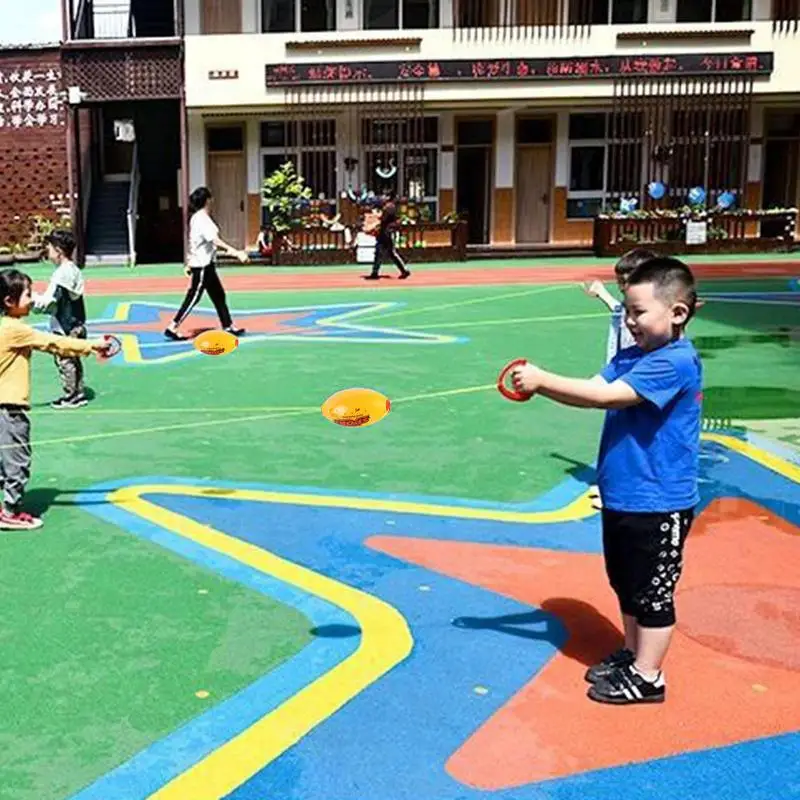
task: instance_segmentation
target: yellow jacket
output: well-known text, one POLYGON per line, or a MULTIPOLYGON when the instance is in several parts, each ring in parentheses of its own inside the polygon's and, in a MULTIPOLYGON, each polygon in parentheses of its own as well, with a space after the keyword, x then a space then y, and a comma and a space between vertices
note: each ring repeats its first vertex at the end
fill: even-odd
POLYGON ((26 407, 30 406, 30 357, 33 350, 52 353, 59 356, 74 357, 90 355, 93 351, 92 345, 84 340, 46 333, 36 330, 18 318, 0 316, 0 405, 10 405, 26 407))

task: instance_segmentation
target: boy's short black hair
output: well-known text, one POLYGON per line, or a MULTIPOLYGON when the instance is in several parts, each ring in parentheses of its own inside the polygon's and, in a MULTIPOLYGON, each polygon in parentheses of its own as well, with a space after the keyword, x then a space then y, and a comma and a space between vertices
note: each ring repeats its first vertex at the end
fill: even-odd
POLYGON ((0 272, 0 314, 6 314, 8 300, 12 306, 18 304, 22 294, 27 289, 32 288, 32 280, 28 275, 15 269, 8 269, 0 272))
POLYGON ((628 286, 652 283, 657 297, 669 303, 683 302, 689 309, 687 324, 695 314, 697 299, 696 285, 694 276, 690 268, 677 258, 656 256, 641 264, 631 273, 627 279, 628 286))
POLYGON ((76 245, 75 239, 71 231, 63 229, 56 229, 46 237, 46 242, 62 252, 66 258, 71 259, 74 253, 76 245))
POLYGON ((657 257, 657 254, 652 251, 642 248, 637 248, 629 251, 620 258, 615 265, 614 269, 617 278, 622 278, 626 279, 632 272, 642 264, 657 257))

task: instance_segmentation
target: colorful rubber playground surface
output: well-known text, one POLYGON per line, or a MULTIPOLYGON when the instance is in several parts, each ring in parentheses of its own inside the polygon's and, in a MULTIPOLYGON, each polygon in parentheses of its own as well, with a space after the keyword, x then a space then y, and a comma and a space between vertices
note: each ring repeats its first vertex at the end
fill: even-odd
MULTIPOLYGON (((575 285, 580 278, 611 277, 609 262, 478 264, 420 267, 409 282, 361 283, 357 269, 302 272, 236 268, 222 272, 236 319, 250 331, 233 355, 215 359, 160 337, 185 288, 179 268, 91 269, 86 272, 92 332, 122 335, 125 350, 112 364, 88 364, 88 382, 96 397, 86 409, 57 413, 46 405, 57 393, 56 369, 48 357, 34 356, 34 464, 27 506, 45 515, 43 530, 1 536, 0 797, 4 800, 596 800, 703 797, 748 800, 800 797, 800 371, 800 261, 757 259, 695 263, 706 305, 689 330, 705 364, 702 502, 677 599, 679 624, 666 667, 668 701, 660 706, 609 708, 587 700, 583 672, 619 643, 618 615, 603 571, 599 519, 588 498, 602 413, 566 409, 541 399, 518 405, 504 400, 492 387, 500 366, 520 355, 569 374, 590 376, 604 359, 608 315, 575 285), (318 412, 326 396, 348 386, 371 386, 392 398, 392 411, 381 423, 361 430, 334 426, 318 412)), ((216 326, 205 300, 186 329, 216 326)))

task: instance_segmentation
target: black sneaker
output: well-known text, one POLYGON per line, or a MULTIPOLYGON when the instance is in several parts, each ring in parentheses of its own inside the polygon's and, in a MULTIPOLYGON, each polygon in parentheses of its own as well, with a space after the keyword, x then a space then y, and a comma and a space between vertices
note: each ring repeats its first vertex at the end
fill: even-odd
POLYGON ((399 277, 400 280, 404 280, 409 278, 411 276, 411 272, 407 269, 402 271, 399 277))
POLYGON ((245 329, 241 328, 237 328, 233 326, 226 327, 224 330, 233 335, 239 337, 245 334, 245 329))
POLYGON ((655 681, 648 681, 635 670, 631 664, 614 670, 605 678, 601 679, 589 688, 587 693, 589 698, 597 702, 621 705, 643 703, 664 703, 666 693, 663 673, 659 672, 655 681))
POLYGON ((72 407, 85 407, 88 403, 88 399, 85 394, 81 392, 72 397, 70 401, 72 407))
POLYGON ((608 675, 617 668, 633 664, 635 660, 635 654, 626 648, 622 648, 607 657, 601 662, 589 668, 585 675, 585 680, 590 683, 595 683, 599 680, 607 678, 608 675))
POLYGON ((376 274, 368 274, 370 275, 366 275, 362 276, 364 280, 379 280, 380 276, 376 274))
POLYGON ((185 337, 168 328, 164 330, 164 337, 173 341, 187 341, 187 337, 185 337))

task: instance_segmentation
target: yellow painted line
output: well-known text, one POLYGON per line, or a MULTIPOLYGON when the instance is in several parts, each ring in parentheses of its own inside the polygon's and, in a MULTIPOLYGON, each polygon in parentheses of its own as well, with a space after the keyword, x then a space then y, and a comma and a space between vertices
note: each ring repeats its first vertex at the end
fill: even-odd
POLYGON ((737 438, 719 434, 705 433, 701 438, 708 441, 713 441, 745 456, 751 460, 791 480, 796 483, 800 483, 800 467, 780 457, 762 449, 748 442, 737 438))
MULTIPOLYGON (((235 559, 267 574, 326 600, 351 614, 357 620, 362 632, 359 648, 341 663, 152 795, 148 800, 214 800, 227 795, 295 744, 313 729, 406 658, 412 651, 413 639, 405 619, 392 606, 373 596, 320 574, 143 499, 142 495, 154 493, 203 496, 203 492, 195 487, 150 485, 122 488, 110 494, 109 499, 113 504, 176 534, 235 559)), ((242 500, 258 499, 262 502, 272 502, 270 493, 231 490, 226 497, 242 500)))
POLYGON ((448 323, 442 324, 430 323, 423 325, 403 326, 407 330, 413 330, 429 328, 443 329, 464 328, 469 328, 483 326, 493 326, 515 324, 524 324, 580 320, 598 318, 608 318, 609 313, 599 313, 575 314, 549 316, 540 316, 520 318, 504 318, 489 320, 478 320, 470 322, 448 323))

